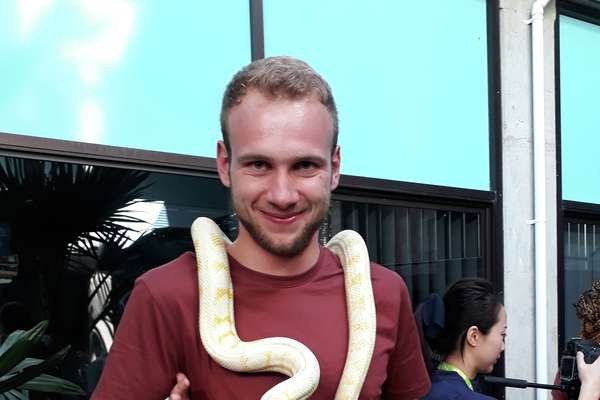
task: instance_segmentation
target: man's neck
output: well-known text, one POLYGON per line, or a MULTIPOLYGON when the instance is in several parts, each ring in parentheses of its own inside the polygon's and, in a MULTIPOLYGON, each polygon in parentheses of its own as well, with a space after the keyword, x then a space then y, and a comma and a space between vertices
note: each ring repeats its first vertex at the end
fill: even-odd
POLYGON ((232 244, 227 247, 227 252, 240 263, 246 267, 255 271, 262 273, 279 276, 292 276, 301 274, 312 268, 318 260, 320 252, 320 248, 316 234, 315 237, 301 253, 293 257, 281 256, 272 253, 262 247, 252 239, 248 237, 240 237, 232 244))

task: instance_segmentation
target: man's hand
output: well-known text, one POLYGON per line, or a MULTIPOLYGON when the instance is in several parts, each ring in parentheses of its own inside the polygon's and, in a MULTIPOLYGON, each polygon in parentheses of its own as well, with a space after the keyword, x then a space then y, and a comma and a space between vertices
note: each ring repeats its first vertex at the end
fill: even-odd
POLYGON ((581 400, 596 400, 600 398, 600 356, 591 364, 586 364, 584 360, 584 356, 582 352, 577 352, 577 364, 579 376, 581 383, 580 393, 578 399, 581 400))
POLYGON ((185 374, 181 373, 177 373, 176 378, 176 383, 171 392, 168 400, 190 400, 189 391, 190 383, 188 379, 185 374))

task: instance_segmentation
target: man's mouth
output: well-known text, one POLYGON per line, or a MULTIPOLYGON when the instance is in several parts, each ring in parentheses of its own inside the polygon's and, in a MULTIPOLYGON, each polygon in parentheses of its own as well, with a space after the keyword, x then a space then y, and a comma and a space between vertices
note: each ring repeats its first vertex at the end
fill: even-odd
POLYGON ((279 224, 290 224, 294 222, 298 219, 301 214, 301 212, 288 213, 284 214, 268 212, 266 211, 262 211, 262 214, 269 220, 279 224))

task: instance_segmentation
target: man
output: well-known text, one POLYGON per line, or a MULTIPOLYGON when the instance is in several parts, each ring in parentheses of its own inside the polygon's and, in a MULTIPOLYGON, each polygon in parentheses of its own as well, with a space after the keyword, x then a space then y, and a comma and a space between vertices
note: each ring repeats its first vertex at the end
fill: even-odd
MULTIPOLYGON (((303 343, 317 356, 321 370, 320 384, 310 399, 333 400, 347 354, 348 328, 342 268, 336 256, 318 244, 317 230, 328 211, 331 191, 339 185, 340 149, 337 143, 338 124, 336 107, 328 84, 304 62, 287 57, 275 57, 254 62, 236 74, 225 91, 221 114, 222 138, 217 147, 217 167, 221 182, 230 189, 234 208, 240 221, 238 238, 227 248, 234 291, 236 327, 240 338, 245 341, 274 336, 290 337, 303 343)), ((171 393, 171 399, 190 398, 197 399, 256 399, 287 377, 275 373, 241 374, 225 370, 212 360, 202 346, 198 331, 198 294, 195 257, 188 252, 167 265, 148 272, 138 280, 120 325, 103 374, 93 399, 163 399, 171 393)), ((371 364, 361 394, 361 399, 414 399, 426 394, 430 385, 422 357, 409 297, 402 279, 393 272, 373 263, 371 275, 377 313, 377 336, 371 364)))

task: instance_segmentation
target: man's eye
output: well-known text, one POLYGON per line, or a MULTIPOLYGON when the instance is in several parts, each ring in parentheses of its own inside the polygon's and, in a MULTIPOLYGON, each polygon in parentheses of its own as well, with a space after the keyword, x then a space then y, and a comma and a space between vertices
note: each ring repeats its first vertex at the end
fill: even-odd
POLYGON ((262 161, 254 161, 250 163, 250 167, 257 170, 264 170, 267 166, 266 162, 262 161))
POLYGON ((309 161, 302 161, 297 164, 297 169, 304 170, 311 169, 315 167, 315 165, 313 162, 309 161))

